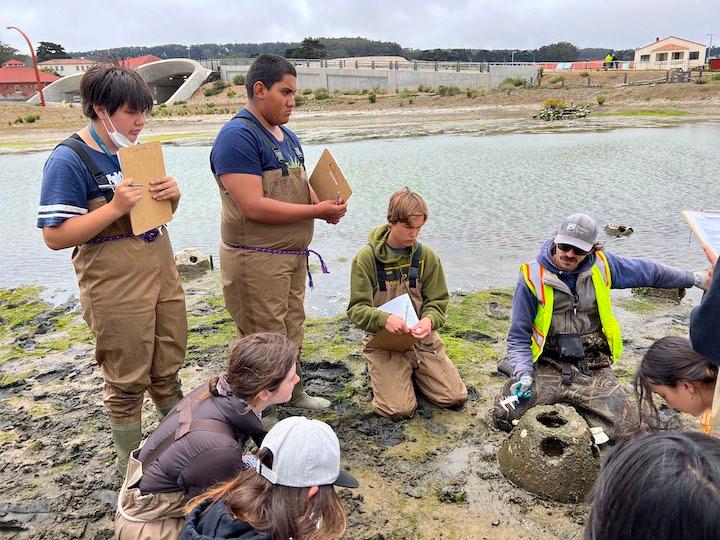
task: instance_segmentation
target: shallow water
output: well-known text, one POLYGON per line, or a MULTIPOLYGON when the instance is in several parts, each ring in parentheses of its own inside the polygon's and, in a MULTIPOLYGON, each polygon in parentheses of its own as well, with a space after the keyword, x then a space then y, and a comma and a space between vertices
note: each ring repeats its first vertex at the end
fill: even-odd
MULTIPOLYGON (((342 312, 347 300, 350 261, 374 226, 383 222, 390 193, 406 185, 421 193, 429 203, 431 216, 420 237, 441 255, 451 291, 515 284, 518 264, 535 257, 541 242, 550 236, 566 214, 582 211, 592 214, 601 225, 611 222, 632 226, 636 232, 629 238, 613 239, 600 234, 608 249, 625 256, 644 257, 690 269, 702 269, 707 261, 679 213, 684 208, 720 210, 720 184, 716 179, 720 125, 694 124, 670 128, 627 129, 598 133, 517 134, 481 137, 467 136, 438 136, 409 139, 379 139, 328 145, 355 190, 346 217, 337 227, 318 222, 312 248, 322 253, 331 270, 329 276, 314 272, 316 287, 306 295, 309 316, 342 312)), ((0 270, 0 287, 34 283, 75 293, 77 289, 69 251, 53 252, 46 248, 35 225, 43 165, 49 153, 0 156, 2 199, 0 246, 7 262, 0 270)), ((184 197, 169 230, 176 250, 193 246, 217 257, 219 238, 219 195, 208 165, 209 147, 164 147, 167 170, 179 180, 184 197)), ((304 148, 310 171, 325 146, 309 145, 304 148)))

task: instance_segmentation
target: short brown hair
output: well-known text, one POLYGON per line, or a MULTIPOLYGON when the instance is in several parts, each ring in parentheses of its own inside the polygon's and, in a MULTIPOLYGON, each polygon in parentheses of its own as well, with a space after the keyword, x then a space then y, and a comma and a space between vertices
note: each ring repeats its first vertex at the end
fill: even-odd
POLYGON ((418 216, 423 216, 424 220, 427 220, 429 213, 427 205, 422 196, 406 187, 396 192, 391 196, 388 204, 387 219, 389 223, 408 223, 410 218, 418 216))
POLYGON ((153 108, 153 99, 151 90, 148 85, 136 71, 119 66, 106 64, 95 64, 86 71, 80 82, 80 90, 84 115, 92 120, 99 118, 94 109, 94 105, 103 106, 109 115, 113 115, 121 106, 126 105, 135 111, 148 112, 153 108))

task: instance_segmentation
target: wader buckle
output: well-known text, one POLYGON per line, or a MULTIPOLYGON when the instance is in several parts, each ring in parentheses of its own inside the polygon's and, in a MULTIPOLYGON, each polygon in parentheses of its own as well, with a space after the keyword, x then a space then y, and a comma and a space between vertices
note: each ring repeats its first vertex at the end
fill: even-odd
POLYGON ((562 361, 561 364, 562 384, 567 386, 571 386, 573 376, 572 369, 572 364, 567 361, 562 361))
POLYGON ((586 376, 590 374, 590 369, 591 363, 587 360, 582 360, 578 362, 578 368, 581 374, 586 375, 586 376))

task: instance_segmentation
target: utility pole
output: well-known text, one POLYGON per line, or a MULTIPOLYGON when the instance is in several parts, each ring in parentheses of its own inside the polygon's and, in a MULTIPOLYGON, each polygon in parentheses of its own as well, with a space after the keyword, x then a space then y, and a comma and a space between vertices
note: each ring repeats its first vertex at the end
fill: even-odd
POLYGON ((708 63, 709 55, 710 55, 710 51, 712 47, 713 35, 713 33, 709 33, 705 35, 710 37, 709 44, 706 54, 705 63, 708 63))
POLYGON ((27 43, 30 50, 32 60, 35 73, 37 86, 40 98, 41 106, 45 107, 45 101, 41 82, 35 52, 29 39, 25 33, 20 29, 14 26, 8 26, 7 29, 13 29, 19 32, 23 37, 27 43))

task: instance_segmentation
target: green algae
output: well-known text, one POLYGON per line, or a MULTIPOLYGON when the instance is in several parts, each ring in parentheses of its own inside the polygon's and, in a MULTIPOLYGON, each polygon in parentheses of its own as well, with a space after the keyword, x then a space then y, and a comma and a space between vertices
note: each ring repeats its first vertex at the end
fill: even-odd
POLYGON ((10 331, 13 331, 30 326, 35 319, 50 310, 50 304, 39 299, 42 288, 34 286, 27 286, 8 289, 0 289, 0 318, 3 322, 0 326, 0 338, 6 337, 10 331))

